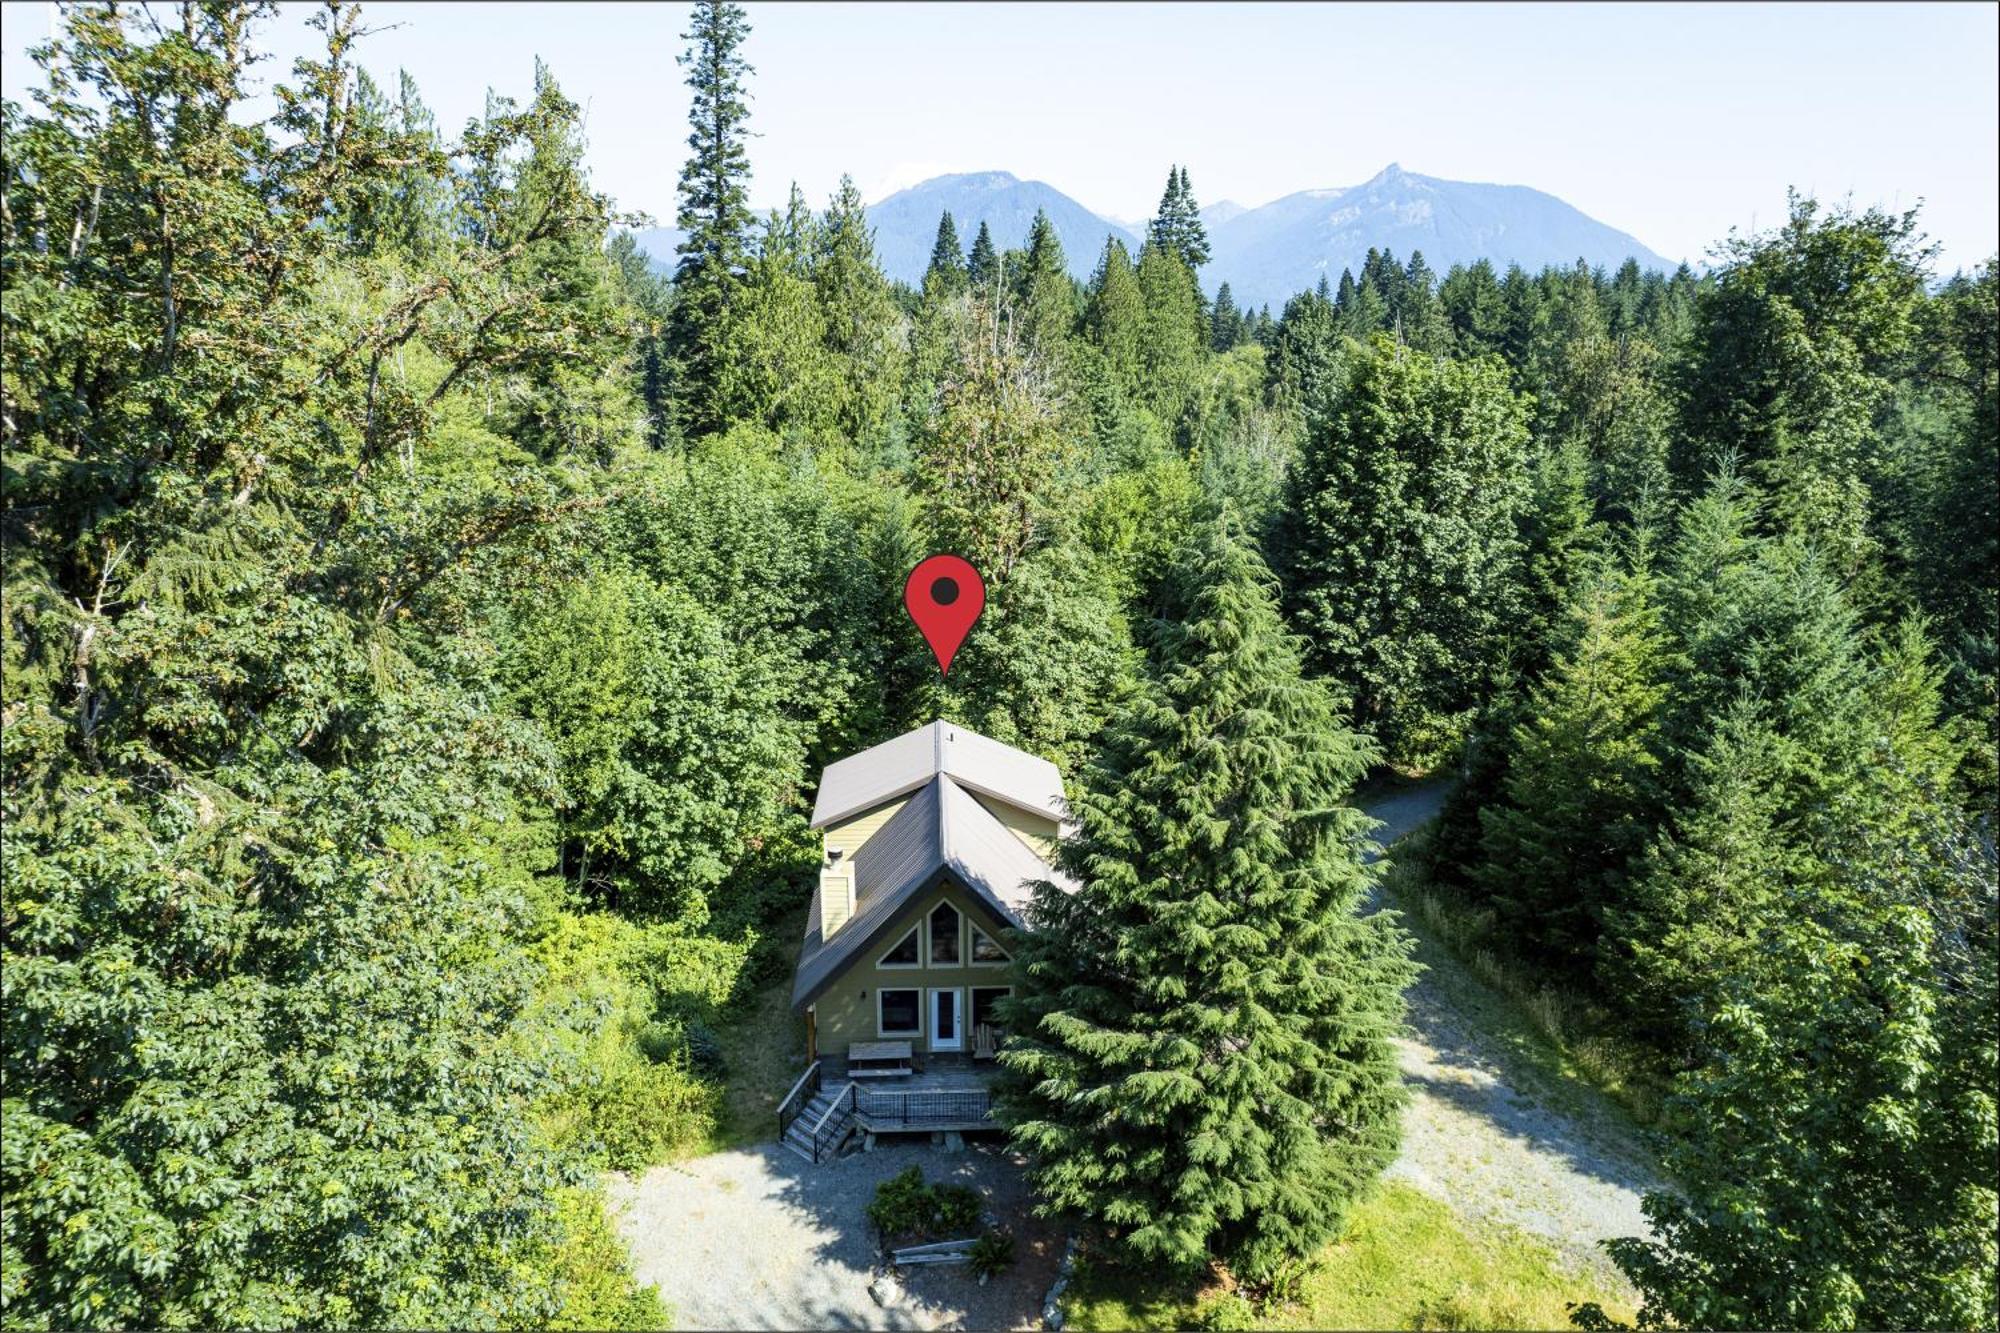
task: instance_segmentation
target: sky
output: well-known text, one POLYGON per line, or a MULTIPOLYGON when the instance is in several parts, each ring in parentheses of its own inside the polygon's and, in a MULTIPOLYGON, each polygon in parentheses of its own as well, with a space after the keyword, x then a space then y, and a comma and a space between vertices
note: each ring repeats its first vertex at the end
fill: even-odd
MULTIPOLYGON (((1257 205, 1297 190, 1355 185, 1394 161, 1410 172, 1452 179, 1528 185, 1553 194, 1670 258, 1699 262, 1728 232, 1775 225, 1791 185, 1830 201, 1922 210, 1922 227, 1941 246, 1940 270, 1974 266, 2000 249, 2000 13, 1994 4, 1574 5, 750 4, 753 205, 778 206, 794 180, 819 204, 851 173, 869 201, 942 172, 1000 170, 1043 181, 1122 222, 1150 216, 1171 164, 1185 163, 1198 200, 1257 205)), ((488 87, 526 99, 537 54, 587 112, 593 182, 625 207, 671 222, 689 98, 677 64, 685 4, 367 4, 359 61, 381 76, 407 67, 447 129, 478 113, 488 87)), ((49 32, 52 5, 11 0, 0 11, 0 87, 24 102, 36 75, 24 52, 49 32)), ((304 5, 287 5, 267 31, 266 82, 305 49, 304 5)))

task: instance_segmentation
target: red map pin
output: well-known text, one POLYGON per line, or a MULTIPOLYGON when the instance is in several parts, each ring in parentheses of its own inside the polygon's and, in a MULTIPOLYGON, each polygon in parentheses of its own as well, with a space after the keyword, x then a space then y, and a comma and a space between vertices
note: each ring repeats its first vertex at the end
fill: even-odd
POLYGON ((907 610, 934 653, 942 674, 947 675, 956 652, 984 610, 985 590, 980 574, 967 560, 952 554, 935 554, 923 560, 911 572, 906 582, 904 598, 907 610))

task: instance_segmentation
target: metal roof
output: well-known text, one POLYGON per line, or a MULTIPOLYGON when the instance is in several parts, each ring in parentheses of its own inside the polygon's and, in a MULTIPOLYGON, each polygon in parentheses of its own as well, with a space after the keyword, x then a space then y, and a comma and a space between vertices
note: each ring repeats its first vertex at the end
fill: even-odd
POLYGON ((810 906, 795 979, 793 1006, 800 1009, 818 996, 852 961, 877 945, 887 948, 886 935, 901 912, 923 891, 947 877, 980 899, 1001 922, 1022 927, 1035 882, 1046 880, 1072 892, 1075 883, 1054 870, 949 775, 937 773, 854 854, 855 901, 853 914, 827 939, 821 936, 818 889, 810 906))
POLYGON ((950 777, 957 785, 1028 811, 1062 821, 1066 816, 1061 775, 1052 763, 941 719, 826 766, 819 787, 811 824, 817 830, 918 789, 940 774, 950 777))

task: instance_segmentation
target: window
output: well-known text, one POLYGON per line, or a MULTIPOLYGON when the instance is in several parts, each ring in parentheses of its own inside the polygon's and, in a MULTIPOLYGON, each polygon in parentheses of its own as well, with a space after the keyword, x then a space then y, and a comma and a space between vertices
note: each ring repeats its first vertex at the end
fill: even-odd
POLYGON ((971 942, 970 956, 973 963, 1002 963, 1010 961, 1009 955, 1002 950, 998 943, 977 926, 970 926, 971 942))
POLYGON ((975 987, 971 989, 970 1011, 971 1023, 975 1030, 982 1025, 990 1025, 997 1029, 1001 1026, 996 1011, 998 1001, 1011 995, 1011 987, 975 987))
POLYGON ((932 912, 930 918, 930 963, 934 966, 955 966, 961 963, 960 915, 950 903, 941 903, 932 912))
POLYGON ((916 1035, 921 1031, 920 1012, 922 992, 916 989, 883 989, 878 991, 878 1036, 901 1036, 916 1035))
POLYGON ((879 959, 878 965, 885 968, 916 968, 921 966, 918 928, 913 928, 898 944, 879 959))

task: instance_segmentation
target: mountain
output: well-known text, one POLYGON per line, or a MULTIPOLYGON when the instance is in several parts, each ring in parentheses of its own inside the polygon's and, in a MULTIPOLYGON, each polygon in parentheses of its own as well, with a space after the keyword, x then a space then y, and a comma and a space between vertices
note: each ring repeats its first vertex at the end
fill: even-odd
POLYGON ((989 226, 995 246, 1002 250, 1025 246, 1036 211, 1045 210, 1055 228, 1071 272, 1081 279, 1090 276, 1108 236, 1115 235, 1136 255, 1139 240, 1131 230, 1093 212, 1047 184, 996 171, 940 176, 893 194, 868 209, 869 220, 876 230, 876 251, 887 275, 916 285, 928 266, 941 213, 951 211, 961 243, 969 249, 982 221, 989 226))
POLYGON ((1200 209, 1199 215, 1206 227, 1213 228, 1230 221, 1248 211, 1244 206, 1231 200, 1221 200, 1200 209))
POLYGON ((1202 271, 1205 288, 1229 281, 1239 304, 1279 306, 1293 294, 1315 286, 1323 272, 1335 284, 1344 268, 1359 272, 1368 248, 1387 249, 1403 262, 1420 249, 1429 267, 1441 276, 1451 265, 1487 258, 1500 268, 1514 262, 1531 271, 1578 260, 1614 269, 1630 256, 1645 268, 1671 271, 1675 266, 1629 235, 1591 218, 1556 197, 1527 187, 1449 181, 1406 172, 1394 163, 1366 183, 1344 189, 1302 191, 1209 225, 1212 260, 1202 271))
MULTIPOLYGON (((1410 173, 1393 164, 1361 186, 1298 192, 1254 209, 1223 200, 1202 209, 1213 256, 1200 275, 1210 293, 1227 280, 1240 306, 1270 305, 1275 313, 1290 296, 1315 286, 1323 273, 1335 284, 1344 268, 1359 272, 1368 248, 1387 249, 1405 263, 1417 249, 1440 278, 1453 264, 1486 258, 1502 269, 1512 262, 1531 270, 1578 260, 1613 269, 1630 256, 1650 270, 1676 267, 1628 234, 1596 221, 1554 196, 1527 187, 1450 181, 1410 173)), ((927 265, 941 211, 952 211, 962 244, 969 247, 983 219, 1000 249, 1023 246, 1037 208, 1049 212, 1073 274, 1088 277, 1108 235, 1117 235, 1136 256, 1143 226, 1127 226, 1093 212, 1044 182, 1022 180, 1004 171, 941 176, 891 195, 868 209, 879 259, 889 276, 918 284, 927 265)), ((662 267, 671 268, 678 231, 664 227, 637 233, 638 244, 662 267)))

